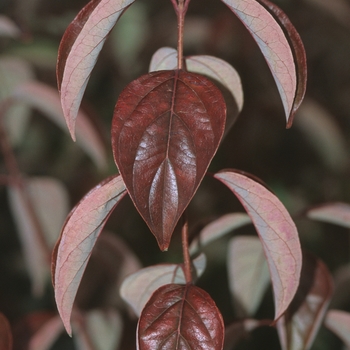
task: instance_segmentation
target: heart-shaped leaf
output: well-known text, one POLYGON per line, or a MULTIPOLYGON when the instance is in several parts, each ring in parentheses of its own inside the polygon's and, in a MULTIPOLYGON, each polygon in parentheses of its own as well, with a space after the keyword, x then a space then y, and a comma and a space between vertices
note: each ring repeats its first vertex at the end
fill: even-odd
POLYGON ((79 107, 91 73, 106 39, 124 10, 134 2, 134 0, 91 0, 79 13, 66 30, 59 48, 57 64, 57 76, 58 86, 61 96, 61 101, 63 110, 69 130, 73 139, 75 139, 75 123, 79 107))
POLYGON ((347 348, 350 348, 350 313, 348 312, 343 311, 339 310, 330 310, 327 314, 325 319, 325 323, 326 327, 336 334, 338 337, 342 339, 347 348))
POLYGON ((303 258, 303 264, 299 288, 292 302, 283 316, 278 320, 277 325, 278 332, 283 350, 308 350, 311 346, 322 322, 329 303, 333 293, 333 282, 329 271, 322 261, 316 258, 310 254, 304 253, 303 258))
POLYGON ((256 41, 266 60, 274 78, 282 100, 287 120, 287 126, 290 127, 292 123, 294 115, 304 96, 306 87, 306 56, 302 42, 296 30, 282 10, 267 0, 222 0, 235 14, 243 23, 256 41))
POLYGON ((179 70, 155 72, 145 75, 130 83, 120 95, 114 113, 112 128, 112 143, 114 158, 133 202, 155 236, 162 251, 167 249, 174 229, 180 217, 195 193, 216 151, 222 137, 225 125, 226 111, 225 102, 219 89, 205 77, 179 70))
POLYGON ((163 349, 174 350, 188 350, 192 349, 201 350, 220 350, 223 348, 224 334, 224 326, 222 317, 217 307, 212 299, 204 290, 192 285, 186 285, 168 284, 158 289, 152 296, 143 310, 138 325, 138 350, 159 350, 163 349))
POLYGON ((124 184, 120 176, 118 175, 109 178, 92 189, 77 205, 70 213, 63 227, 60 238, 56 245, 53 255, 53 278, 55 289, 55 295, 57 306, 63 322, 68 333, 71 334, 71 330, 70 319, 74 300, 83 274, 96 241, 100 234, 110 214, 126 193, 124 184))
POLYGON ((232 170, 226 170, 215 174, 215 177, 222 182, 235 194, 242 204, 251 218, 262 243, 269 268, 275 297, 275 319, 279 318, 290 304, 297 290, 301 271, 302 257, 300 244, 297 230, 294 223, 286 209, 276 196, 259 183, 244 175, 232 170))

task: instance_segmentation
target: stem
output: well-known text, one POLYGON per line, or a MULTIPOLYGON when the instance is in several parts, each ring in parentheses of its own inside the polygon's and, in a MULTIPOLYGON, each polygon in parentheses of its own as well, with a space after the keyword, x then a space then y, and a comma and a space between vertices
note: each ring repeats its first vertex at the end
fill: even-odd
POLYGON ((184 261, 183 267, 185 278, 187 284, 192 284, 192 280, 191 261, 189 252, 189 248, 188 241, 189 240, 188 233, 188 222, 185 212, 183 215, 182 237, 182 245, 184 261))
POLYGON ((24 182, 14 153, 7 136, 5 129, 4 130, 3 118, 7 109, 12 105, 13 101, 9 99, 0 105, 0 147, 3 154, 5 165, 9 174, 7 183, 17 188, 19 194, 24 204, 34 226, 38 241, 41 246, 47 260, 49 264, 51 260, 51 250, 46 241, 45 236, 42 230, 40 222, 33 208, 33 205, 29 196, 26 189, 25 182, 24 182))

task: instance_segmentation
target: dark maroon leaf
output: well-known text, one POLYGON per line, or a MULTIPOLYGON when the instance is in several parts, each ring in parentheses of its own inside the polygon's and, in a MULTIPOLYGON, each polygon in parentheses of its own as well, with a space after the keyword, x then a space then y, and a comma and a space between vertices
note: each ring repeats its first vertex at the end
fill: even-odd
POLYGON ((164 251, 168 248, 173 230, 181 215, 196 191, 221 140, 225 126, 226 110, 225 102, 218 88, 206 78, 200 75, 177 70, 153 72, 143 76, 129 84, 121 94, 115 109, 112 128, 112 143, 115 161, 122 176, 133 202, 157 239, 160 248, 164 251))
POLYGON ((223 347, 224 335, 224 326, 222 317, 214 302, 208 294, 204 290, 192 285, 186 285, 168 284, 158 289, 152 296, 143 310, 139 320, 138 329, 138 350, 221 350, 223 347))
POLYGON ((6 317, 1 313, 0 314, 0 350, 12 350, 12 334, 11 330, 10 325, 6 317))

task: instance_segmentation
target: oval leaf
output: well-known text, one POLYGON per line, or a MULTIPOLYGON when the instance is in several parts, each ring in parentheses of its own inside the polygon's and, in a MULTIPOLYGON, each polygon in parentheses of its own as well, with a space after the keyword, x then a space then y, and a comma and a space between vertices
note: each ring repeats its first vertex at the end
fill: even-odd
POLYGON ((236 236, 230 240, 228 250, 228 257, 227 262, 230 290, 234 298, 238 303, 244 314, 241 316, 250 316, 254 314, 259 306, 270 280, 269 272, 262 245, 258 237, 252 236, 236 236))
POLYGON ((158 289, 152 296, 143 310, 138 325, 138 350, 158 350, 165 349, 178 350, 182 349, 211 350, 220 350, 223 348, 224 334, 224 326, 222 317, 212 298, 203 290, 193 285, 186 285, 168 284, 158 289))
POLYGON ((83 274, 95 243, 103 228, 110 214, 126 193, 124 184, 120 176, 118 175, 110 178, 98 185, 87 194, 77 205, 72 211, 63 227, 60 239, 56 246, 53 260, 54 274, 53 279, 55 287, 55 296, 58 309, 63 322, 68 333, 71 334, 71 330, 70 319, 74 300, 83 274))
POLYGON ((0 312, 0 349, 3 350, 12 350, 13 339, 10 325, 6 317, 0 312))
POLYGON ((283 350, 306 350, 310 349, 321 324, 333 293, 333 282, 329 271, 322 261, 314 257, 310 254, 303 254, 303 264, 299 288, 292 302, 283 316, 278 320, 277 325, 278 332, 283 350))
MULTIPOLYGON (((62 129, 65 131, 67 130, 65 123, 59 96, 56 90, 49 86, 38 82, 30 82, 21 85, 13 91, 12 97, 16 99, 18 102, 23 103, 37 109, 62 129)), ((79 118, 77 121, 77 142, 82 148, 100 168, 105 167, 107 162, 104 143, 101 137, 97 132, 95 127, 88 117, 84 112, 80 111, 78 113, 79 118)))
POLYGON ((306 82, 306 65, 305 52, 299 36, 295 29, 285 14, 275 5, 266 0, 222 0, 235 14, 243 23, 247 28, 259 46, 266 60, 274 78, 282 100, 287 120, 287 126, 290 127, 295 112, 302 100, 305 92, 306 82), (285 35, 284 31, 288 34, 288 40, 285 35), (294 61, 293 54, 296 56, 294 61))
POLYGON ((133 202, 155 236, 162 251, 167 249, 174 229, 180 217, 195 193, 221 140, 225 126, 226 110, 225 102, 218 88, 206 78, 202 76, 177 70, 156 72, 145 75, 129 84, 120 95, 115 109, 112 127, 112 143, 114 158, 133 202))
POLYGON ((256 229, 263 246, 264 252, 267 259, 275 297, 275 319, 278 319, 286 309, 292 300, 296 292, 298 286, 301 269, 302 258, 300 244, 297 230, 294 223, 286 209, 277 197, 260 184, 246 176, 238 173, 232 170, 228 170, 215 174, 215 177, 222 182, 235 194, 242 204, 251 218, 256 229))
POLYGON ((57 66, 57 76, 58 86, 61 96, 61 101, 63 110, 69 130, 73 139, 75 139, 75 123, 77 116, 79 107, 89 79, 91 72, 94 67, 100 52, 109 33, 113 28, 123 11, 135 1, 133 0, 91 0, 79 13, 67 29, 63 37, 59 48, 57 66))
MULTIPOLYGON (((163 264, 161 265, 151 266, 140 270, 127 277, 124 281, 120 289, 120 294, 125 301, 132 307, 136 315, 140 315, 146 303, 154 292, 159 288, 164 285, 172 283, 181 284, 185 284, 186 282, 184 274, 180 264, 163 264), (142 288, 142 293, 139 292, 142 288)), ((200 254, 193 262, 196 272, 197 277, 200 277, 204 271, 206 263, 206 259, 204 254, 200 254)))
POLYGON ((306 215, 311 219, 328 223, 336 224, 350 229, 350 205, 346 203, 338 202, 330 203, 319 206, 309 210, 306 215))
POLYGON ((338 310, 330 310, 327 314, 325 319, 325 323, 326 327, 336 334, 339 338, 341 338, 344 343, 347 347, 348 348, 350 348, 350 313, 344 311, 338 310))

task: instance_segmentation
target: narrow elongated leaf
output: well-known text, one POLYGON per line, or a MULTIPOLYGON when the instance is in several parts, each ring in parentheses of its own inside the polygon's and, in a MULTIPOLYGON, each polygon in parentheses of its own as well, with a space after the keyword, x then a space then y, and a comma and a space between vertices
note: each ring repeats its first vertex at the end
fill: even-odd
POLYGON ((350 205, 346 203, 338 202, 333 203, 327 203, 309 210, 306 215, 311 219, 324 222, 335 224, 348 228, 350 228, 350 205))
POLYGON ((199 234, 199 237, 192 242, 190 248, 190 252, 192 253, 196 252, 199 248, 207 245, 211 242, 227 234, 228 233, 245 225, 252 223, 251 219, 247 214, 243 213, 230 213, 224 215, 218 219, 212 222, 204 227, 199 234))
POLYGON ((91 73, 94 67, 100 52, 109 33, 113 28, 123 11, 135 1, 133 0, 91 0, 79 13, 67 29, 63 37, 59 48, 57 66, 57 74, 58 86, 61 96, 61 101, 63 110, 69 130, 73 139, 75 139, 75 123, 79 107, 91 73))
POLYGON ((299 36, 295 29, 285 14, 275 5, 266 0, 222 0, 235 14, 243 23, 247 28, 257 43, 265 58, 274 78, 282 100, 287 120, 287 126, 290 127, 295 112, 302 100, 305 92, 306 84, 306 62, 304 49, 299 36), (288 40, 284 32, 284 31, 288 34, 288 40))
POLYGON ((218 88, 205 77, 187 72, 175 70, 156 72, 145 75, 129 84, 120 95, 114 113, 112 128, 112 143, 114 158, 133 202, 157 239, 160 248, 164 251, 168 248, 173 231, 179 219, 198 187, 221 140, 225 126, 226 108, 224 100, 218 88))
POLYGON ((215 177, 222 182, 235 194, 242 204, 251 218, 261 241, 268 264, 274 292, 275 300, 275 319, 278 319, 286 309, 292 300, 298 287, 301 269, 302 258, 300 244, 297 230, 294 223, 286 209, 276 196, 269 191, 263 186, 250 178, 233 170, 227 170, 215 174, 215 177))
POLYGON ((168 284, 158 289, 152 296, 143 310, 139 320, 138 329, 138 350, 159 350, 163 349, 176 350, 220 350, 223 348, 224 334, 224 326, 222 317, 214 302, 204 290, 192 285, 186 285, 168 284))
MULTIPOLYGON (((59 95, 56 90, 49 86, 38 82, 28 82, 17 87, 13 92, 12 97, 22 104, 22 103, 33 108, 37 109, 63 130, 67 131, 60 101, 59 95)), ((78 114, 79 118, 77 121, 77 142, 82 148, 100 168, 106 167, 106 150, 101 135, 98 134, 95 127, 88 117, 83 111, 79 111, 78 114)))
POLYGON ((283 316, 278 320, 277 325, 278 332, 283 350, 308 350, 311 346, 322 322, 326 311, 333 293, 333 282, 329 271, 322 261, 309 254, 304 253, 303 258, 303 265, 299 287, 294 299, 283 316))
MULTIPOLYGON (((136 315, 140 315, 146 303, 154 292, 159 288, 164 285, 172 283, 179 284, 185 284, 186 282, 182 267, 177 264, 163 264, 144 268, 129 276, 125 279, 120 289, 120 293, 122 297, 133 309, 136 315)), ((204 271, 206 263, 206 259, 204 254, 200 254, 193 262, 196 272, 197 277, 200 277, 204 271)))
POLYGON ((327 314, 325 319, 325 323, 326 327, 336 334, 339 338, 341 338, 344 343, 349 350, 350 348, 350 313, 344 311, 338 310, 330 310, 327 314))
POLYGON ((240 307, 243 308, 244 316, 250 316, 254 314, 259 306, 270 280, 270 276, 262 245, 258 237, 252 236, 236 236, 229 242, 227 263, 228 271, 228 277, 230 290, 234 299, 238 302, 240 307))
POLYGON ((13 339, 10 325, 6 317, 1 313, 0 314, 0 349, 3 350, 12 350, 13 339))
POLYGON ((77 205, 72 211, 63 227, 60 239, 55 249, 53 261, 53 266, 54 274, 53 279, 55 287, 55 295, 57 306, 63 322, 68 333, 71 334, 70 319, 74 300, 83 274, 95 243, 104 226, 106 221, 113 210, 126 193, 124 184, 120 176, 118 175, 109 178, 90 191, 77 205))

